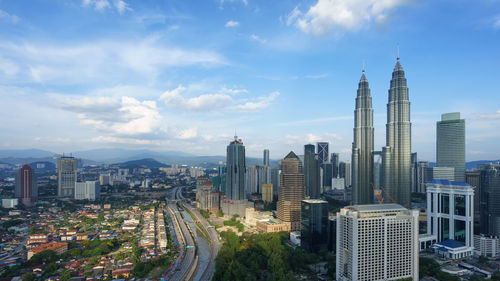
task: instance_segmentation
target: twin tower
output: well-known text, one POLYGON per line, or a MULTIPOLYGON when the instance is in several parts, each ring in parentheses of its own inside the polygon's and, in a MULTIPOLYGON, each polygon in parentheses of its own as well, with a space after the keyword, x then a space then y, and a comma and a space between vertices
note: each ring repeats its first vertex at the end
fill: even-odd
MULTIPOLYGON (((382 166, 380 170, 380 190, 382 194, 384 203, 396 203, 409 208, 411 200, 411 138, 410 105, 406 78, 398 56, 390 84, 387 108, 386 141, 386 145, 380 153, 382 160, 382 166)), ((354 125, 354 139, 352 149, 352 170, 353 204, 372 204, 374 200, 374 153, 374 137, 372 100, 369 85, 363 69, 357 92, 354 125)))

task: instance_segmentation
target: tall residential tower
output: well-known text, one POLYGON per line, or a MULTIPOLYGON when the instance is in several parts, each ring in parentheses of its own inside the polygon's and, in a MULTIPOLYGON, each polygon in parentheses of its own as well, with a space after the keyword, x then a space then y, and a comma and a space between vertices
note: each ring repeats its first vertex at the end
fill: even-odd
POLYGON ((57 165, 58 171, 58 197, 69 197, 73 198, 75 191, 75 186, 77 179, 77 160, 73 157, 63 156, 58 159, 57 165))
POLYGON ((373 158, 374 138, 373 117, 372 98, 371 98, 369 85, 363 68, 363 72, 358 87, 356 101, 356 107, 354 113, 354 141, 352 145, 352 170, 353 204, 369 204, 373 203, 373 188, 370 186, 373 181, 373 158))
POLYGON ((396 65, 393 71, 390 85, 387 109, 386 140, 386 145, 382 151, 382 172, 383 178, 382 185, 391 198, 385 198, 385 202, 393 202, 402 205, 406 207, 410 207, 411 195, 411 133, 410 110, 410 105, 406 78, 398 56, 396 65))

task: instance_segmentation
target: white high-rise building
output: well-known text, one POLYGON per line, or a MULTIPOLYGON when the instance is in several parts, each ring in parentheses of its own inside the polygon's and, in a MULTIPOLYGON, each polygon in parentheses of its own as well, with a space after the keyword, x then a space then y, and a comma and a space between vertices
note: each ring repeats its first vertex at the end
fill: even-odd
POLYGON ((436 237, 437 241, 437 246, 445 246, 440 250, 446 257, 454 259, 472 255, 474 250, 473 243, 473 237, 474 189, 467 183, 444 180, 433 180, 427 184, 427 233, 436 237))
POLYGON ((419 269, 418 257, 418 210, 409 210, 397 204, 378 204, 376 205, 357 205, 345 207, 337 213, 336 276, 339 281, 355 280, 365 281, 388 280, 396 280, 404 278, 411 278, 419 281, 418 273, 419 269))
POLYGON ((75 185, 75 197, 73 197, 77 200, 95 200, 99 198, 100 196, 100 187, 99 182, 95 181, 88 181, 84 182, 77 182, 75 185))

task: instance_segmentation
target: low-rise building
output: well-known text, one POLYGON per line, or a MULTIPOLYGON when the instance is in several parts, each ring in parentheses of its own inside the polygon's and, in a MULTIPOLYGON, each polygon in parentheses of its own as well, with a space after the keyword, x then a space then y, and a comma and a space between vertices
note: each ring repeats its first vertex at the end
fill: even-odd
POLYGON ((265 220, 257 221, 256 226, 258 231, 261 231, 265 233, 269 233, 285 231, 288 232, 290 231, 290 224, 288 223, 282 222, 281 220, 273 219, 268 219, 270 220, 265 220))
POLYGON ((497 258, 499 256, 500 252, 500 240, 498 236, 488 236, 481 234, 479 235, 474 235, 474 251, 476 255, 484 256, 493 258, 497 258))
POLYGON ((257 221, 268 220, 272 219, 274 217, 273 216, 272 212, 264 212, 256 211, 255 208, 246 208, 245 217, 245 223, 248 225, 256 227, 257 221))
POLYGON ((56 252, 56 254, 60 255, 64 253, 68 250, 68 243, 66 242, 51 242, 47 244, 43 244, 37 247, 33 248, 28 251, 28 254, 27 258, 28 260, 32 258, 35 254, 48 250, 50 250, 56 252))
POLYGON ((8 198, 6 199, 2 199, 2 207, 5 208, 15 208, 18 204, 18 198, 8 198))

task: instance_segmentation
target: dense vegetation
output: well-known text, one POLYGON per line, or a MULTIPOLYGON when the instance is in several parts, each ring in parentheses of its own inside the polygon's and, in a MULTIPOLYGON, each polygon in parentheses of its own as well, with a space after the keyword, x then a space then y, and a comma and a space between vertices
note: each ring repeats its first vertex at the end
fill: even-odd
POLYGON ((243 232, 244 230, 244 225, 240 222, 237 219, 238 215, 236 214, 229 220, 224 221, 224 225, 227 226, 233 226, 237 227, 237 228, 239 232, 243 232))
POLYGON ((439 280, 440 281, 460 281, 460 277, 453 276, 445 272, 441 271, 440 266, 434 259, 422 257, 419 260, 419 276, 421 277, 428 276, 433 277, 439 280))
MULTIPOLYGON (((245 232, 240 238, 233 231, 226 231, 221 233, 224 243, 216 259, 216 270, 213 280, 217 281, 242 280, 262 280, 285 281, 292 281, 297 280, 294 274, 300 274, 306 276, 310 275, 312 281, 316 279, 309 269, 309 265, 320 261, 320 256, 306 253, 300 248, 294 249, 284 244, 288 237, 288 233, 249 234, 245 232)), ((329 275, 333 278, 335 269, 335 259, 330 255, 326 254, 322 259, 328 261, 328 265, 329 275)))
POLYGON ((160 256, 159 259, 146 262, 138 262, 132 271, 135 277, 144 278, 156 267, 160 267, 161 269, 158 273, 163 273, 171 264, 173 262, 175 253, 171 251, 171 253, 160 256))

